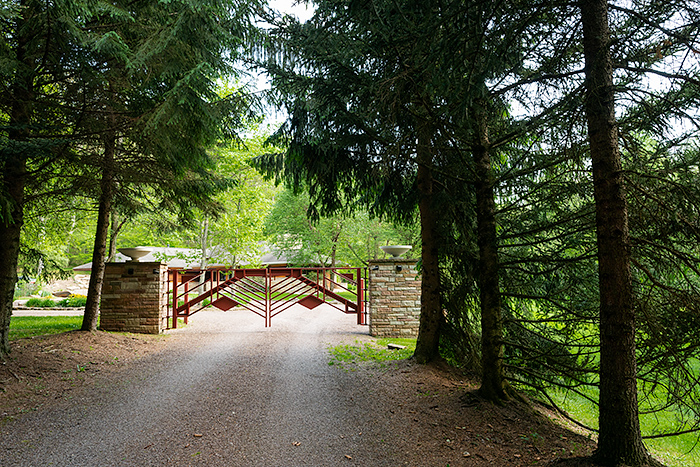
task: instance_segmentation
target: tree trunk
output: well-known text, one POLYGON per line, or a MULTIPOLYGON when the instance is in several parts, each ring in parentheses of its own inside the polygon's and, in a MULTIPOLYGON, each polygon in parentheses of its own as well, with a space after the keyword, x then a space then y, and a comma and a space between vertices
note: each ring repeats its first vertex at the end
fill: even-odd
POLYGON ((110 223, 109 244, 106 262, 113 262, 115 258, 116 254, 117 246, 117 238, 120 230, 123 223, 119 223, 117 213, 115 210, 112 210, 110 217, 111 218, 110 223))
POLYGON ((418 363, 427 363, 439 357, 439 343, 441 327, 443 318, 440 295, 440 277, 438 257, 438 245, 437 218, 433 198, 433 188, 432 167, 433 159, 430 130, 427 124, 423 124, 419 130, 419 138, 417 152, 417 185, 420 195, 419 207, 421 227, 422 259, 421 308, 419 330, 414 357, 418 363))
MULTIPOLYGON (((97 324, 102 285, 104 277, 107 240, 109 235, 110 217, 114 192, 114 185, 115 169, 114 164, 117 134, 113 129, 115 125, 112 125, 105 138, 105 143, 101 185, 101 192, 99 201, 98 214, 92 260, 91 274, 89 283, 84 316, 81 328, 84 331, 93 331, 97 329, 97 324)), ((113 118, 109 118, 113 124, 113 118)))
POLYGON ((329 284, 329 289, 331 292, 335 291, 335 282, 338 278, 338 277, 334 269, 335 269, 337 260, 337 246, 338 240, 342 231, 342 223, 340 227, 335 233, 332 239, 331 262, 330 261, 331 272, 329 273, 329 277, 331 280, 329 284))
POLYGON ((479 251, 478 265, 481 314, 482 370, 481 386, 478 392, 485 398, 492 401, 500 401, 509 400, 503 370, 503 322, 501 304, 498 251, 496 228, 494 186, 494 179, 489 150, 489 139, 484 102, 476 112, 479 142, 473 149, 475 178, 477 232, 477 243, 479 251))
POLYGON ((20 234, 23 222, 23 201, 24 183, 26 171, 24 158, 7 156, 3 178, 3 188, 9 196, 9 200, 12 204, 8 218, 0 220, 0 358, 9 352, 9 327, 11 319, 15 287, 17 280, 17 270, 20 240, 20 234))
POLYGON ((614 112, 615 108, 607 6, 607 0, 582 0, 580 4, 583 24, 586 83, 586 97, 585 106, 591 150, 596 216, 600 305, 600 378, 598 447, 594 455, 597 461, 605 465, 626 465, 637 466, 646 464, 650 458, 643 445, 638 415, 635 350, 635 319, 632 288, 627 204, 623 184, 622 165, 618 142, 618 133, 614 112))
POLYGON ((22 3, 26 7, 17 21, 17 33, 16 58, 19 65, 12 88, 13 103, 9 120, 8 140, 12 143, 5 146, 0 160, 4 160, 1 176, 3 195, 6 199, 6 206, 0 214, 0 357, 9 353, 9 327, 12 314, 12 306, 16 284, 21 230, 23 223, 24 195, 27 172, 27 158, 30 151, 28 147, 29 129, 31 125, 34 77, 34 67, 27 55, 26 49, 31 31, 27 25, 32 23, 32 10, 22 3))

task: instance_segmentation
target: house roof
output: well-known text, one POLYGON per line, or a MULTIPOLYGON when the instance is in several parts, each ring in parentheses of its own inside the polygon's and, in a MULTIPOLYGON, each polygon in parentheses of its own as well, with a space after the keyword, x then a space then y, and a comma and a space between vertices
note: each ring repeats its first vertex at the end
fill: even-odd
POLYGON ((265 267, 276 267, 285 266, 290 264, 289 254, 275 250, 273 250, 264 254, 260 260, 261 264, 265 267))
MULTIPOLYGON (((196 269, 200 268, 201 264, 201 250, 184 248, 160 247, 154 247, 147 246, 139 248, 146 248, 152 250, 146 255, 140 258, 138 262, 158 262, 165 261, 169 268, 196 269)), ((77 272, 79 271, 90 272, 92 268, 92 262, 90 262, 74 267, 73 270, 77 272)), ((120 263, 129 261, 130 258, 118 252, 115 256, 114 262, 120 263)), ((207 267, 218 266, 213 264, 208 264, 207 267)))
MULTIPOLYGON (((145 246, 139 248, 146 248, 152 250, 146 255, 140 258, 138 262, 156 262, 165 261, 169 268, 188 269, 199 269, 201 265, 201 250, 197 249, 165 247, 157 247, 145 246)), ((290 255, 268 246, 261 243, 260 248, 262 251, 259 263, 264 267, 282 267, 290 264, 290 255)), ((90 272, 92 268, 92 261, 72 268, 77 272, 90 272)), ((129 261, 131 259, 121 253, 117 253, 115 257, 114 262, 120 263, 129 261)), ((207 267, 226 266, 222 264, 214 264, 207 262, 207 267)), ((217 247, 213 247, 210 256, 216 256, 217 247)))

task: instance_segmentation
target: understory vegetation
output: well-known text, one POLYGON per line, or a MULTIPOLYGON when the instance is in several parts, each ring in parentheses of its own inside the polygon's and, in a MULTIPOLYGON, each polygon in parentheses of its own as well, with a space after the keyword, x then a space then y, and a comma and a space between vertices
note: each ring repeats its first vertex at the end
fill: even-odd
POLYGON ((371 361, 383 367, 388 361, 402 360, 410 358, 415 350, 416 339, 385 338, 383 339, 377 339, 371 342, 364 342, 357 341, 353 344, 346 344, 329 348, 330 358, 329 365, 339 367, 351 371, 353 363, 371 361), (402 348, 388 348, 388 344, 393 344, 402 348))
POLYGON ((50 298, 31 298, 26 301, 25 306, 30 307, 46 308, 61 307, 84 307, 86 303, 86 297, 82 295, 72 295, 63 299, 57 300, 50 298))

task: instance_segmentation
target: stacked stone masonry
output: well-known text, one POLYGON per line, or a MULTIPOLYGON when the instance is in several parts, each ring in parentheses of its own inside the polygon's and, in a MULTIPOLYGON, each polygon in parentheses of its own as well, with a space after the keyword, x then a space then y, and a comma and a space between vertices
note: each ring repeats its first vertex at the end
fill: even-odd
POLYGON ((157 334, 163 331, 166 327, 167 305, 167 267, 166 263, 152 262, 147 263, 133 262, 124 263, 107 263, 101 297, 100 314, 100 328, 107 331, 112 331, 157 334))
POLYGON ((370 314, 369 326, 371 335, 377 337, 408 337, 415 338, 418 334, 421 304, 421 281, 416 270, 416 261, 402 259, 370 260, 369 300, 370 314))

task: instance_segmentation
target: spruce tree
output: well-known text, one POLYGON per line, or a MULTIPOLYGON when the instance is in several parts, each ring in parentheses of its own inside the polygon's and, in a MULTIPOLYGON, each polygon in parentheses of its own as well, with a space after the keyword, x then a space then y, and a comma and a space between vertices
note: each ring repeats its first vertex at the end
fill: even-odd
POLYGON ((74 155, 70 149, 71 136, 78 126, 83 115, 81 107, 69 109, 61 99, 61 91, 74 84, 76 68, 86 65, 78 51, 83 41, 83 19, 105 4, 98 2, 83 2, 77 1, 50 3, 23 0, 9 4, 8 14, 0 19, 3 35, 1 49, 5 65, 2 70, 3 86, 0 113, 3 117, 2 138, 0 145, 0 163, 2 167, 2 182, 0 196, 0 355, 9 352, 8 337, 14 291, 16 282, 21 230, 26 202, 46 190, 46 175, 54 173, 56 169, 69 163, 74 155))
POLYGON ((251 30, 252 2, 208 2, 205 8, 187 1, 175 2, 147 4, 131 3, 115 4, 112 15, 95 18, 89 25, 95 44, 99 44, 94 53, 95 61, 104 65, 96 79, 98 94, 104 98, 95 102, 96 110, 95 124, 103 136, 95 147, 100 162, 96 168, 100 178, 97 227, 93 255, 91 280, 83 326, 84 330, 95 329, 105 258, 110 215, 117 189, 121 198, 128 198, 131 189, 150 184, 155 193, 170 194, 169 204, 182 208, 187 204, 216 207, 210 198, 217 188, 209 172, 214 167, 206 148, 216 143, 218 137, 236 129, 224 125, 237 119, 232 113, 248 113, 249 109, 240 107, 247 102, 238 95, 219 97, 215 80, 222 75, 234 73, 233 60, 251 30))

